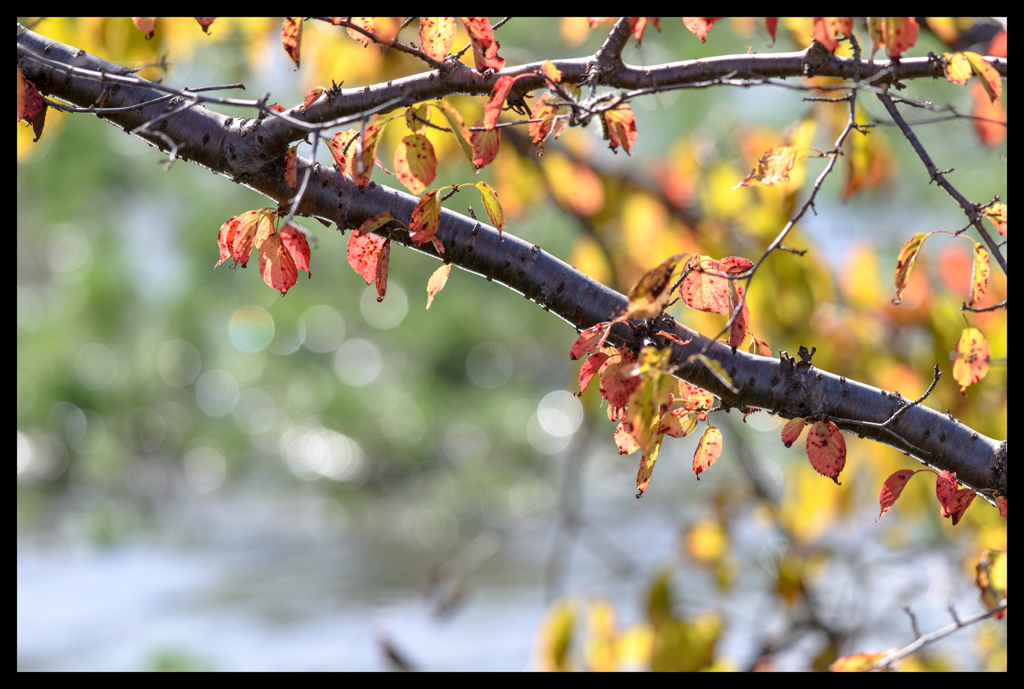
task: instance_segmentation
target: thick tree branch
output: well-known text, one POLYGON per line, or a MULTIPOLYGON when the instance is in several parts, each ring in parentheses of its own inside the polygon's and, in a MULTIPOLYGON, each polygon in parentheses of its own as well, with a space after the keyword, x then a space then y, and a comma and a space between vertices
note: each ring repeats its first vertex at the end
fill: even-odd
MULTIPOLYGON (((828 373, 784 355, 777 359, 750 355, 713 341, 676 323, 676 336, 691 343, 680 347, 654 335, 654 344, 671 346, 679 377, 714 393, 728 406, 765 409, 785 417, 829 417, 842 429, 890 445, 935 468, 956 471, 958 480, 977 490, 1006 494, 1006 443, 982 436, 951 417, 917 404, 892 418, 908 402, 898 395, 828 373), (684 364, 690 355, 702 351, 723 365, 739 392, 730 392, 700 363, 684 364)), ((285 183, 283 155, 289 143, 306 135, 294 125, 280 119, 235 120, 181 98, 114 112, 101 111, 98 115, 160 148, 247 186, 287 207, 296 193, 285 183)), ((437 235, 445 248, 445 261, 505 285, 581 329, 615 316, 626 306, 627 298, 532 245, 450 210, 443 211, 437 235)), ((132 84, 96 78, 92 73, 125 74, 122 68, 33 33, 18 25, 19 68, 42 92, 80 106, 124 107, 150 102, 166 94, 134 76, 132 84), (38 56, 85 71, 76 73, 41 61, 38 56)), ((374 183, 362 191, 335 170, 316 165, 297 213, 333 221, 342 229, 355 227, 372 214, 388 211, 407 224, 418 198, 374 183)), ((309 122, 321 122, 379 107, 390 99, 405 97, 410 103, 459 92, 488 94, 494 78, 457 68, 447 75, 431 72, 362 91, 361 97, 339 90, 302 112, 294 108, 289 114, 309 122)), ((809 52, 768 56, 745 56, 696 61, 641 70, 625 67, 600 78, 621 86, 678 85, 683 79, 706 80, 716 75, 797 76, 804 74, 809 52)), ((861 63, 861 78, 896 79, 934 73, 930 61, 903 60, 898 66, 877 62, 871 70, 861 63)), ((644 329, 617 325, 610 339, 617 345, 637 348, 651 341, 644 329)), ((814 58, 814 74, 854 75, 848 60, 814 58)), ((558 61, 567 80, 585 81, 588 59, 558 61)), ((529 65, 502 71, 511 74, 528 72, 537 67, 529 65)), ((392 232, 397 241, 410 245, 405 232, 392 232)), ((539 77, 523 89, 543 87, 539 77)), ((435 253, 429 243, 416 250, 435 253)))

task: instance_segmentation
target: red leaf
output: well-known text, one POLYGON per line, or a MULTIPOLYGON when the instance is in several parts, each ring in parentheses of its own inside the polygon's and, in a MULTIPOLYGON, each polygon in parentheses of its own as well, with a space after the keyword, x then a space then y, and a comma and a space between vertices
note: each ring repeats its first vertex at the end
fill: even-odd
POLYGON ((968 488, 958 489, 958 485, 955 472, 949 472, 944 470, 939 473, 936 484, 936 494, 941 506, 941 517, 951 517, 952 525, 956 527, 976 495, 975 490, 968 488))
POLYGON ((842 433, 832 421, 825 422, 817 421, 811 427, 808 433, 806 448, 809 460, 813 468, 821 474, 832 479, 837 485, 841 485, 837 479, 845 465, 846 453, 846 446, 842 433))
MULTIPOLYGON (((471 132, 470 139, 474 157, 472 162, 475 168, 479 170, 492 162, 496 157, 499 151, 500 145, 500 134, 499 130, 486 131, 477 129, 471 132)), ((480 127, 482 121, 478 120, 474 127, 480 127)))
POLYGON ((492 130, 497 122, 503 107, 506 98, 514 83, 516 78, 509 76, 505 76, 498 79, 493 88, 491 94, 491 99, 484 105, 484 115, 482 121, 482 125, 488 130, 492 130))
POLYGON ((285 248, 279 232, 268 236, 260 245, 259 268, 261 276, 267 285, 280 291, 283 297, 287 292, 297 282, 297 271, 295 263, 285 248))
POLYGON ((580 396, 585 391, 593 377, 610 356, 608 352, 598 352, 586 360, 581 366, 579 380, 580 396))
POLYGON ((473 54, 475 66, 478 72, 482 73, 489 69, 499 72, 504 66, 505 60, 498 55, 499 43, 494 37, 491 25, 486 17, 460 17, 469 34, 473 49, 473 54))
POLYGON ((902 469, 895 472, 885 480, 879 494, 879 499, 881 511, 875 523, 877 523, 881 518, 894 504, 897 501, 909 480, 918 471, 906 469, 902 469))
POLYGON ((361 236, 354 231, 350 236, 347 249, 348 261, 355 271, 362 276, 368 285, 375 281, 379 257, 386 241, 386 237, 370 234, 361 236))
POLYGON ((284 48, 295 64, 297 68, 300 66, 300 49, 303 17, 285 17, 282 29, 281 40, 284 48))
POLYGON ((320 98, 320 97, 326 89, 322 86, 318 85, 310 89, 305 94, 302 106, 303 110, 320 98))
POLYGON ((570 351, 570 360, 576 360, 585 355, 590 354, 599 348, 607 338, 611 326, 611 322, 603 322, 595 325, 582 331, 570 351))
POLYGON ((35 135, 34 142, 39 140, 44 126, 47 106, 33 83, 24 78, 19 68, 17 72, 17 110, 18 122, 25 120, 32 124, 35 135))
POLYGON ((308 278, 311 278, 311 273, 309 269, 310 251, 308 243, 304 234, 296 225, 288 223, 280 232, 282 244, 298 270, 302 270, 308 273, 308 278))

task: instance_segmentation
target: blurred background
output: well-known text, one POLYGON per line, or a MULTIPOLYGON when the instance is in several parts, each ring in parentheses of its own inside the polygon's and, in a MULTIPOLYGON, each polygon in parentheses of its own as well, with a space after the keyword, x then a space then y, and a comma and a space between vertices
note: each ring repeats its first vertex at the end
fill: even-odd
MULTIPOLYGON (((274 202, 183 161, 164 171, 165 155, 94 117, 51 111, 39 143, 19 124, 17 225, 18 667, 22 670, 295 670, 631 668, 811 669, 844 654, 884 650, 913 640, 907 605, 924 633, 950 623, 949 603, 963 616, 980 611, 973 567, 983 548, 1005 548, 1005 520, 979 499, 956 529, 939 517, 931 478, 914 477, 899 504, 878 523, 878 487, 893 470, 920 466, 892 449, 847 436, 849 458, 840 488, 812 471, 801 446, 783 448, 778 417, 712 414, 725 436, 722 459, 696 482, 690 467, 697 438, 667 439, 644 499, 634 499, 638 456, 619 456, 595 386, 577 399, 578 363, 568 361, 574 330, 514 292, 457 270, 426 312, 426 282, 438 262, 396 245, 384 302, 346 263, 347 235, 300 218, 317 237, 310 271, 283 299, 252 270, 217 268, 217 229, 230 217, 274 202), (656 656, 654 628, 671 619, 692 654, 675 666, 656 656)), ((681 251, 756 259, 807 194, 825 161, 799 162, 787 189, 734 189, 768 146, 795 139, 826 151, 848 115, 847 105, 811 106, 800 91, 762 86, 675 91, 634 100, 639 136, 631 157, 612 154, 595 128, 568 130, 538 158, 524 131, 504 130, 500 157, 477 176, 443 132, 429 133, 442 164, 433 186, 483 180, 497 188, 512 232, 621 290, 668 255, 681 251)), ((994 438, 1006 438, 1006 312, 967 315, 992 344, 993 369, 963 397, 949 372, 969 290, 973 249, 966 240, 937 235, 926 242, 900 307, 890 304, 896 252, 914 232, 961 229, 964 215, 932 184, 898 132, 879 127, 866 137, 876 169, 836 168, 810 216, 785 241, 808 255, 775 254, 750 287, 752 330, 776 351, 814 345, 819 367, 916 398, 928 387, 934 362, 946 372, 928 403, 994 438)), ((296 70, 279 43, 280 20, 217 19, 206 37, 192 19, 161 19, 150 42, 125 18, 22 21, 38 32, 128 67, 155 63, 166 53, 171 68, 142 73, 179 87, 244 82, 247 89, 223 95, 294 105, 314 85, 361 86, 424 71, 412 57, 364 46, 324 22, 305 22, 301 70, 296 70)), ((915 129, 940 168, 974 202, 1006 197, 1005 138, 983 145, 972 121, 911 109, 908 120, 941 120, 915 129)), ((728 19, 702 43, 672 19, 623 52, 627 64, 649 65, 713 55, 803 49, 809 32, 797 20, 781 26, 774 46, 762 23, 728 19)), ((589 29, 582 20, 513 19, 497 33, 508 65, 592 54, 612 25, 589 29)), ((985 622, 928 648, 908 664, 930 669, 1005 669, 1005 622, 985 622)), ((926 80, 909 85, 907 96, 972 112, 971 89, 926 80)), ((690 326, 714 335, 726 321, 715 314, 675 311, 690 326)), ((378 155, 388 169, 405 124, 390 125, 378 155)), ((451 100, 470 125, 481 115, 484 98, 451 100)), ((994 265, 986 305, 1005 299, 1005 275, 994 265)), ((913 56, 950 49, 925 28, 913 56)), ((460 213, 479 200, 463 192, 444 204, 460 213)), ((865 94, 863 118, 885 117, 881 106, 865 94)), ((252 116, 241 108, 214 107, 225 114, 252 116)), ((399 185, 377 169, 377 183, 399 185)))

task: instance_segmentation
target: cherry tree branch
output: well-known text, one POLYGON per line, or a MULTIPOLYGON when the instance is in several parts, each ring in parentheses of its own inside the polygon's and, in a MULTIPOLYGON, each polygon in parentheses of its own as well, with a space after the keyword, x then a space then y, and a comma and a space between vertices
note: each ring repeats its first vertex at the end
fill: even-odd
MULTIPOLYGON (((299 167, 310 171, 305 193, 296 205, 296 192, 284 181, 284 155, 288 144, 343 120, 367 117, 366 113, 458 93, 489 94, 495 78, 458 65, 448 74, 433 72, 362 89, 331 89, 318 102, 278 114, 266 109, 266 100, 242 101, 260 113, 254 120, 225 117, 202 105, 226 100, 185 92, 165 101, 166 88, 131 75, 123 68, 34 33, 18 25, 18 62, 23 74, 44 93, 80 107, 94 108, 97 115, 159 148, 247 186, 300 214, 332 221, 341 229, 357 227, 370 216, 387 210, 407 225, 418 198, 372 182, 363 191, 337 171, 300 158, 299 167)), ((987 438, 950 417, 919 404, 910 405, 899 395, 832 374, 783 354, 777 359, 750 355, 698 334, 665 316, 658 329, 673 331, 684 346, 650 333, 645 323, 617 324, 609 340, 619 346, 637 348, 651 343, 671 349, 678 376, 717 395, 727 407, 765 409, 785 417, 833 418, 840 428, 894 447, 935 468, 956 471, 959 481, 979 491, 1006 493, 1006 442, 987 438), (688 362, 690 355, 700 352, 719 362, 730 375, 738 392, 729 391, 703 364, 688 362)), ((581 329, 612 318, 623 311, 628 299, 522 239, 444 208, 436 235, 445 248, 444 260, 506 286, 581 329)), ((809 49, 798 53, 717 58, 641 69, 621 65, 613 71, 599 70, 597 80, 606 86, 664 87, 719 78, 803 75, 809 72, 843 77, 849 69, 860 69, 860 79, 874 79, 876 83, 913 76, 936 76, 932 62, 905 60, 895 66, 880 62, 871 67, 809 49)), ((591 58, 556 61, 566 81, 583 83, 590 77, 591 58)), ((532 73, 540 64, 502 70, 502 75, 530 74, 515 85, 521 92, 545 86, 543 78, 532 73)), ((436 256, 432 245, 413 246, 405 231, 390 231, 397 242, 436 256)))

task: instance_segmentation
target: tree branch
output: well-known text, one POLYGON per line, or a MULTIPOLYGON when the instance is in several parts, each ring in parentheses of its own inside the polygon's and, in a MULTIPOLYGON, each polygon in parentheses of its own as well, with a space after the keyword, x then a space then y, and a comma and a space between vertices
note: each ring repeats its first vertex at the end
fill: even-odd
MULTIPOLYGON (((43 92, 82 107, 103 106, 96 114, 155 146, 247 186, 288 208, 296 193, 284 180, 284 153, 289 143, 306 135, 296 122, 317 123, 385 107, 392 98, 411 103, 455 93, 489 94, 495 78, 457 67, 448 76, 433 72, 359 90, 335 91, 303 111, 297 107, 285 113, 292 121, 277 117, 238 120, 215 113, 200 103, 224 101, 190 94, 156 103, 168 89, 127 74, 123 68, 34 33, 18 25, 18 62, 23 74, 43 92)), ((785 417, 831 417, 840 428, 894 447, 935 468, 956 471, 958 480, 975 490, 1006 492, 1006 443, 980 435, 957 420, 918 404, 896 414, 908 403, 899 395, 837 376, 782 354, 778 360, 733 350, 675 322, 675 334, 688 345, 679 345, 622 323, 614 327, 610 339, 615 345, 637 348, 649 343, 670 347, 678 376, 715 394, 728 406, 765 409, 785 417), (739 392, 732 393, 700 363, 684 364, 690 355, 702 351, 724 366, 739 392)), ((580 329, 611 319, 625 308, 627 298, 518 237, 444 208, 436 235, 446 248, 443 260, 511 288, 580 329)), ((337 171, 300 159, 313 172, 296 212, 332 221, 342 229, 358 227, 369 216, 387 210, 407 225, 418 198, 372 182, 362 191, 337 171)), ((600 76, 601 82, 618 86, 667 86, 725 76, 803 76, 809 51, 777 55, 725 57, 640 69, 624 66, 600 76)), ((903 60, 896 66, 877 61, 873 67, 860 63, 860 79, 893 80, 915 76, 936 76, 929 60, 903 60)), ((853 77, 853 61, 831 57, 814 61, 814 74, 853 77)), ((557 61, 566 81, 585 82, 590 59, 557 61)), ((398 242, 436 256, 432 245, 412 246, 405 231, 391 232, 398 242)), ((524 78, 515 87, 524 91, 544 86, 543 77, 524 78)), ((539 64, 503 70, 502 74, 532 73, 539 64)), ((266 112, 264 100, 246 103, 266 112)))

